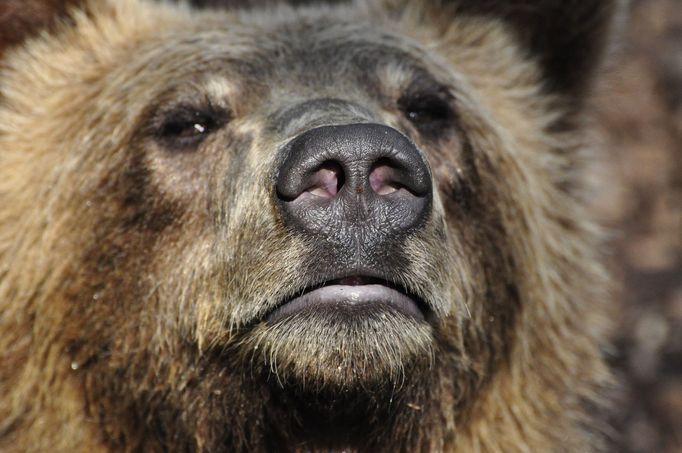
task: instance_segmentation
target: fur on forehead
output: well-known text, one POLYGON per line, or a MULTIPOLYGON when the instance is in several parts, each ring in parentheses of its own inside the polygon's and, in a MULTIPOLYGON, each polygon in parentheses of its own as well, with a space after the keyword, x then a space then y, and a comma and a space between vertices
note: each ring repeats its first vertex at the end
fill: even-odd
MULTIPOLYGON (((614 30, 614 10, 623 10, 627 0, 586 0, 579 2, 570 2, 559 0, 504 1, 498 0, 429 0, 425 2, 413 0, 372 0, 368 2, 356 0, 354 5, 364 9, 368 4, 372 10, 381 9, 398 16, 420 17, 431 27, 439 27, 444 31, 460 16, 481 16, 500 20, 510 26, 522 45, 535 55, 544 67, 548 88, 573 95, 580 94, 586 87, 614 30)), ((127 1, 120 2, 83 0, 5 0, 0 5, 0 54, 9 47, 16 45, 46 29, 53 29, 68 18, 75 7, 86 9, 99 8, 102 4, 131 3, 127 1)), ((201 8, 245 8, 250 9, 284 4, 297 6, 306 5, 350 3, 342 0, 188 0, 189 5, 201 8)))
POLYGON ((354 3, 357 7, 370 7, 386 10, 397 16, 421 17, 430 27, 437 26, 444 32, 459 17, 479 16, 488 19, 495 19, 509 26, 519 42, 543 67, 546 90, 579 99, 588 88, 600 61, 622 25, 628 0, 586 0, 576 1, 554 0, 403 0, 344 0, 189 0, 192 6, 214 8, 245 8, 249 9, 285 3, 291 5, 354 3))

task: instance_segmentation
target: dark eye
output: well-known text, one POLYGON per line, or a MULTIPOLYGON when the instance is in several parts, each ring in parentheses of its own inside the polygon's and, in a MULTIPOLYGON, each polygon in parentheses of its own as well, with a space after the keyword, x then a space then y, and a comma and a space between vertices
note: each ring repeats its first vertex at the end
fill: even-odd
POLYGON ((228 114, 222 110, 208 109, 199 109, 183 107, 172 110, 164 114, 156 133, 157 140, 161 142, 164 146, 172 149, 187 150, 194 149, 211 134, 226 124, 229 118, 228 114))
POLYGON ((451 106, 451 102, 448 96, 442 93, 430 93, 411 93, 403 96, 398 103, 400 109, 408 120, 413 123, 420 133, 436 138, 454 125, 455 114, 451 106))

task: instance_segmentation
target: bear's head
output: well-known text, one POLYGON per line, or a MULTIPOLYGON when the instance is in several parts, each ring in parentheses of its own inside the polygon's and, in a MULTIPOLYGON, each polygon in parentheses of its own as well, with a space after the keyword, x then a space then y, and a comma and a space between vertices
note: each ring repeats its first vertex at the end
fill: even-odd
POLYGON ((409 451, 581 448, 591 439, 584 434, 584 409, 606 377, 598 352, 602 277, 597 255, 598 236, 583 207, 581 109, 612 24, 615 1, 360 1, 327 5, 261 5, 256 2, 217 2, 212 9, 139 0, 71 2, 33 1, 0 5, 2 68, 0 72, 0 388, 0 444, 30 448, 83 446, 122 449, 288 450, 341 449, 409 451))

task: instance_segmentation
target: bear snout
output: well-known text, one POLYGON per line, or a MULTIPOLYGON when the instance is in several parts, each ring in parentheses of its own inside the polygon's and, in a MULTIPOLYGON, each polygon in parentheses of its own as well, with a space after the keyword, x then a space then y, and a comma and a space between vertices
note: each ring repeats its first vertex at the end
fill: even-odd
POLYGON ((421 228, 429 217, 432 205, 432 185, 430 169, 420 150, 402 134, 393 128, 378 124, 349 124, 337 126, 325 126, 312 129, 293 139, 284 149, 285 157, 276 178, 276 190, 285 224, 295 232, 345 241, 338 235, 356 230, 372 232, 363 236, 379 243, 388 238, 421 228))

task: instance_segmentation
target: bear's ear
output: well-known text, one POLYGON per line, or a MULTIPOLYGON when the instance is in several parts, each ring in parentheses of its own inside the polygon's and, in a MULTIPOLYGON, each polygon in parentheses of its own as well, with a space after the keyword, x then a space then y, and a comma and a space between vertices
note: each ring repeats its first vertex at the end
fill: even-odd
POLYGON ((52 28, 76 5, 84 3, 84 0, 0 0, 0 57, 10 47, 20 44, 25 40, 43 30, 48 30, 52 28))
POLYGON ((587 87, 603 55, 605 49, 612 39, 616 21, 624 7, 624 2, 616 0, 458 0, 462 3, 458 9, 463 13, 497 17, 509 23, 524 45, 537 56, 545 72, 548 88, 553 91, 575 96, 581 95, 587 87))
POLYGON ((628 0, 431 0, 434 8, 443 8, 452 14, 491 17, 508 23, 523 45, 538 59, 544 71, 547 88, 551 91, 574 97, 583 95, 602 59, 607 46, 612 42, 618 24, 624 16, 628 0))

